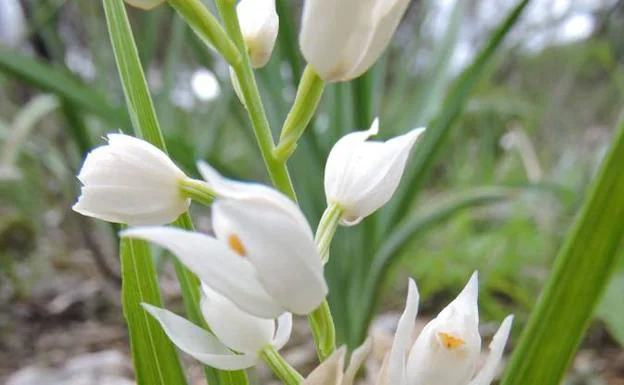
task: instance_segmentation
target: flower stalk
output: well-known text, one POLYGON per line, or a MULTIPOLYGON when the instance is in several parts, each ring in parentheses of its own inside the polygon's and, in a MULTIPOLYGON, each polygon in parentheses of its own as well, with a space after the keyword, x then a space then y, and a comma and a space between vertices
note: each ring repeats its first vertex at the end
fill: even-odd
POLYGON ((328 302, 325 299, 320 306, 308 315, 308 321, 312 332, 316 347, 318 357, 321 362, 330 356, 335 350, 336 345, 335 338, 335 328, 328 302))
POLYGON ((292 199, 296 200, 294 189, 287 169, 284 163, 277 160, 273 155, 275 144, 254 76, 252 67, 239 24, 234 2, 227 0, 217 0, 216 3, 226 31, 232 38, 242 57, 241 62, 231 66, 238 80, 255 136, 261 151, 262 156, 272 182, 277 188, 292 199))
POLYGON ((241 61, 241 56, 235 44, 231 39, 217 20, 210 12, 200 0, 168 0, 168 2, 187 22, 193 30, 201 39, 220 53, 231 66, 237 66, 241 61))
POLYGON ((286 385, 300 385, 304 378, 286 361, 272 345, 268 345, 261 353, 262 358, 272 370, 274 374, 280 378, 286 385))
POLYGON ((315 237, 315 241, 317 245, 321 259, 324 264, 328 262, 329 256, 330 246, 341 217, 344 211, 337 203, 331 203, 326 209, 323 214, 319 223, 315 237))
POLYGON ((286 161, 296 149, 297 142, 303 134, 305 130, 315 113, 323 93, 325 83, 318 75, 310 65, 307 65, 301 78, 293 106, 288 114, 281 132, 279 143, 273 153, 274 157, 282 162, 286 161))
POLYGON ((216 192, 211 189, 208 183, 198 180, 189 178, 185 178, 180 181, 180 190, 185 196, 206 206, 211 205, 217 196, 216 192))

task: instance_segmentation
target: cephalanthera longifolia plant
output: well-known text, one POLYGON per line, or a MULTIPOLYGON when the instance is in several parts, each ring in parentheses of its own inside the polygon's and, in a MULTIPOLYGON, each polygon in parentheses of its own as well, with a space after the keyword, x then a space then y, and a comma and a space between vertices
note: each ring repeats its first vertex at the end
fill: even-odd
MULTIPOLYGON (((365 96, 372 91, 365 74, 383 53, 409 5, 409 0, 305 0, 298 43, 305 62, 294 101, 276 144, 253 71, 267 64, 279 35, 279 16, 287 8, 284 2, 272 0, 215 0, 220 22, 200 0, 167 0, 198 36, 228 63, 233 88, 248 113, 249 121, 273 186, 229 179, 201 160, 196 166, 203 179, 190 178, 168 156, 122 0, 103 0, 108 28, 127 103, 128 113, 136 137, 117 132, 106 135, 105 143, 88 154, 78 175, 82 188, 74 210, 88 216, 123 224, 121 250, 124 313, 127 321, 137 382, 146 385, 186 384, 186 378, 175 347, 205 364, 206 377, 210 384, 248 384, 245 370, 264 360, 286 385, 351 385, 372 347, 365 333, 376 306, 379 286, 396 254, 427 219, 412 220, 405 209, 417 191, 470 93, 499 44, 529 2, 521 0, 492 36, 474 62, 457 81, 444 104, 442 113, 426 128, 415 128, 380 142, 373 138, 383 130, 383 122, 370 116, 367 100, 360 105, 369 130, 350 132, 335 140, 324 162, 323 186, 326 201, 314 203, 325 207, 315 232, 299 205, 287 163, 306 138, 306 129, 314 117, 326 84, 357 81, 365 96), (307 316, 320 363, 305 379, 278 352, 290 339, 293 314, 307 316), (185 317, 164 309, 148 244, 168 249, 173 255, 186 309, 185 317), (192 202, 212 207, 213 236, 195 232, 188 211, 192 202), (339 225, 344 233, 360 231, 365 237, 366 248, 330 247, 339 225), (327 295, 340 305, 333 309, 358 321, 339 322, 340 338, 356 348, 345 366, 346 347, 336 348, 336 328, 327 295), (333 264, 352 266, 354 285, 333 264), (347 289, 333 293, 338 278, 347 289), (359 249, 361 256, 347 255, 359 249)), ((615 219, 624 215, 624 198, 614 193, 624 191, 624 171, 616 165, 624 159, 624 142, 619 135, 587 203, 559 257, 555 271, 541 299, 505 381, 520 384, 556 384, 562 376, 609 273, 624 226, 615 219), (583 246, 598 245, 592 265, 582 264, 583 246), (601 230, 597 236, 588 235, 588 226, 601 230), (589 274, 592 280, 585 285, 579 274, 589 274), (561 307, 573 300, 577 306, 561 307)), ((489 385, 497 375, 514 317, 506 316, 486 350, 479 335, 478 278, 476 271, 460 294, 413 338, 419 298, 415 281, 410 279, 406 303, 392 346, 374 383, 392 385, 489 385), (487 359, 481 363, 481 351, 487 351, 487 359)), ((430 222, 464 206, 504 198, 508 192, 488 191, 465 198, 431 215, 430 222)), ((126 0, 131 5, 148 10, 163 4, 164 0, 126 0)), ((294 74, 300 58, 291 59, 294 74)))

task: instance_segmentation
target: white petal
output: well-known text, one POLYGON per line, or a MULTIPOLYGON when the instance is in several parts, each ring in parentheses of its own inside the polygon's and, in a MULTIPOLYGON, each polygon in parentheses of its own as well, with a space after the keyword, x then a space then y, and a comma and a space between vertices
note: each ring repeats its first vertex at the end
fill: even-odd
POLYGON ((258 278, 268 294, 270 295, 287 310, 296 314, 303 315, 318 307, 327 293, 327 287, 323 275, 323 268, 318 251, 310 234, 309 226, 302 227, 299 222, 286 210, 270 201, 254 200, 219 200, 213 206, 213 216, 216 231, 219 223, 227 223, 233 233, 237 236, 247 253, 248 258, 256 269, 258 278))
POLYGON ((162 227, 144 227, 128 229, 120 233, 124 237, 137 238, 147 240, 167 249, 177 256, 182 263, 214 290, 228 298, 244 311, 265 318, 275 318, 284 312, 284 309, 269 296, 260 284, 255 274, 253 266, 246 260, 240 257, 216 239, 199 233, 174 228, 162 227))
POLYGON ((478 330, 478 310, 477 306, 478 286, 478 280, 476 272, 457 298, 441 311, 439 315, 425 326, 412 348, 408 357, 407 378, 408 383, 418 382, 423 385, 443 383, 447 385, 465 385, 474 375, 480 354, 481 346, 481 340, 478 330))
POLYGON ((280 316, 277 320, 277 329, 273 338, 272 345, 278 350, 284 347, 289 340, 291 336, 293 323, 292 318, 292 313, 286 312, 280 316))
POLYGON ((181 350, 207 365, 224 370, 234 370, 245 369, 255 365, 257 361, 256 356, 244 355, 237 355, 230 351, 208 332, 185 319, 167 310, 163 309, 147 304, 142 304, 145 310, 149 312, 161 325, 164 331, 176 346, 181 350))
POLYGON ((509 315, 505 319, 497 332, 494 336, 489 346, 490 350, 488 357, 483 367, 477 375, 468 385, 490 385, 494 378, 501 362, 505 346, 508 339, 513 321, 513 315, 509 315))
POLYGON ((301 31, 299 39, 302 52, 306 60, 325 81, 331 81, 340 80, 355 64, 360 52, 366 48, 364 44, 368 38, 373 0, 309 0, 304 2, 301 31))
POLYGON ((349 134, 340 139, 331 151, 327 161, 325 172, 325 190, 328 203, 336 202, 345 210, 341 220, 343 225, 352 225, 356 224, 382 206, 392 197, 402 177, 411 148, 424 130, 423 128, 415 129, 407 133, 384 142, 365 141, 369 136, 377 132, 377 119, 369 131, 349 134))
POLYGON ((405 309, 399 321, 390 353, 387 366, 388 384, 406 385, 405 370, 407 350, 412 340, 415 320, 418 312, 419 300, 419 293, 415 281, 411 278, 409 281, 408 293, 406 301, 405 309))
POLYGON ((373 342, 371 337, 368 337, 364 343, 356 349, 353 352, 351 356, 350 361, 341 384, 342 385, 352 385, 355 378, 360 368, 368 356, 371 352, 373 348, 373 342))
POLYGON ((270 58, 277 37, 279 25, 279 19, 275 7, 275 0, 241 0, 237 6, 237 13, 242 33, 247 46, 253 68, 260 68, 267 64, 270 58))
POLYGON ((205 286, 204 291, 205 295, 200 304, 203 316, 206 322, 215 336, 231 349, 238 352, 250 354, 256 354, 271 343, 275 330, 275 324, 274 320, 259 318, 251 315, 242 311, 228 299, 214 291, 206 290, 205 286))
POLYGON ((340 385, 343 377, 344 359, 346 352, 346 347, 343 346, 337 350, 324 361, 315 369, 311 372, 301 385, 340 385))
POLYGON ((390 40, 394 34, 406 10, 410 0, 377 0, 374 7, 373 16, 376 20, 371 24, 375 25, 374 29, 369 38, 366 49, 361 50, 362 54, 359 59, 356 66, 352 68, 346 78, 351 79, 358 77, 368 70, 375 62, 386 48, 390 40))

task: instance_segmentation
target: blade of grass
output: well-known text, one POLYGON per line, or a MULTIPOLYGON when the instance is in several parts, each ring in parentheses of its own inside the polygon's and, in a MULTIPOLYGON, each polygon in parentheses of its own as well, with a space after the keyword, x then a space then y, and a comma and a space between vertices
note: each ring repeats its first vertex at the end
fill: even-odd
POLYGON ((604 160, 585 201, 555 260, 553 269, 528 322, 519 344, 515 351, 502 384, 507 385, 537 384, 544 385, 555 385, 560 384, 590 321, 594 310, 616 266, 617 249, 621 247, 624 231, 623 220, 624 214, 624 121, 622 121, 613 140, 611 148, 604 160))
POLYGON ((404 216, 409 212, 409 207, 424 183, 426 177, 435 164, 436 158, 451 131, 456 125, 457 121, 464 111, 471 93, 481 79, 488 66, 494 57, 503 40, 522 14, 530 0, 521 0, 515 6, 494 32, 485 46, 470 66, 460 77, 445 100, 443 110, 429 125, 427 132, 423 137, 414 152, 411 164, 403 177, 405 181, 395 195, 393 200, 386 209, 383 218, 383 227, 386 232, 391 229, 393 223, 399 223, 404 216))
POLYGON ((414 213, 395 229, 387 238, 375 255, 362 293, 358 296, 359 304, 358 316, 354 318, 358 324, 352 326, 353 333, 350 337, 350 343, 354 346, 363 341, 370 322, 379 302, 381 287, 387 274, 399 258, 404 247, 417 236, 455 215, 461 211, 479 206, 495 203, 510 198, 518 189, 503 187, 480 187, 459 193, 435 203, 427 204, 426 209, 414 213))
MULTIPOLYGON (((103 0, 110 37, 128 108, 135 133, 166 152, 166 146, 159 125, 147 84, 139 59, 138 53, 124 5, 123 0, 103 0)), ((178 260, 174 259, 177 274, 189 319, 200 325, 204 324, 199 307, 199 280, 183 266, 178 260)), ((170 361, 180 363, 177 355, 171 356, 170 352, 160 352, 152 346, 152 350, 132 351, 138 354, 153 354, 152 359, 170 361)), ((137 275, 142 279, 156 281, 155 271, 150 258, 149 266, 137 265, 138 268, 145 268, 145 275, 137 275)), ((175 224, 190 231, 194 228, 187 212, 181 216, 175 224)), ((134 344, 143 346, 146 342, 143 330, 136 330, 130 337, 134 344)), ((205 370, 207 378, 211 384, 219 384, 218 376, 219 371, 206 366, 205 370)), ((126 306, 139 306, 135 293, 125 290, 121 294, 129 297, 126 306)), ((139 312, 135 317, 151 318, 143 309, 130 307, 130 310, 139 312)), ((141 365, 146 357, 133 356, 135 363, 141 365)), ((144 365, 136 367, 137 372, 149 370, 149 366, 144 365)), ((185 383, 167 380, 161 384, 180 384, 185 383)), ((158 336, 167 339, 159 328, 158 336)), ((155 382, 148 382, 149 385, 158 384, 155 382)), ((163 305, 158 303, 152 303, 157 306, 163 305)), ((245 372, 240 375, 246 378, 245 372)), ((172 377, 177 374, 172 372, 172 377)))
POLYGON ((0 48, 0 70, 12 77, 45 91, 55 94, 67 100, 78 107, 96 115, 113 124, 122 126, 127 124, 127 114, 123 110, 110 105, 106 99, 92 88, 85 85, 71 74, 28 56, 6 49, 0 48))

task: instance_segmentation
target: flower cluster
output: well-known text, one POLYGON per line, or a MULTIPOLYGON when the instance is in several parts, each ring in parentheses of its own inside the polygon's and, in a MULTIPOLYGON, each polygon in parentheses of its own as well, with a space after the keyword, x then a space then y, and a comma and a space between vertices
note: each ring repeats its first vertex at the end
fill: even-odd
MULTIPOLYGON (((300 208, 290 197, 268 186, 227 179, 206 163, 197 163, 202 180, 190 178, 161 150, 146 141, 122 134, 109 134, 106 144, 92 151, 87 157, 78 175, 83 188, 74 210, 84 215, 131 226, 121 232, 122 237, 147 241, 171 252, 201 283, 200 302, 196 304, 203 318, 196 324, 165 309, 144 303, 142 308, 159 322, 164 332, 179 349, 208 365, 221 370, 239 370, 255 366, 261 358, 271 361, 290 338, 293 315, 312 315, 327 307, 328 286, 323 275, 331 240, 338 225, 354 226, 386 204, 398 188, 411 151, 426 129, 417 128, 383 142, 369 140, 380 131, 376 118, 368 130, 349 133, 336 142, 328 155, 325 167, 324 184, 327 208, 315 234, 300 208), (212 235, 168 226, 188 210, 191 200, 212 206, 212 235)), ((418 304, 418 293, 414 281, 410 281, 406 309, 400 320, 393 345, 377 381, 378 385, 489 385, 493 379, 509 334, 512 318, 506 318, 493 340, 487 362, 477 371, 481 347, 477 301, 478 282, 476 272, 459 296, 425 327, 412 344, 412 335, 418 304)), ((311 108, 296 103, 310 101, 298 94, 290 121, 289 152, 304 128, 320 97, 319 83, 351 80, 365 72, 383 52, 407 8, 409 0, 307 0, 304 5, 299 45, 308 63, 308 89, 313 89, 311 108)), ((279 22, 274 0, 240 0, 233 18, 239 22, 237 45, 247 56, 243 62, 229 61, 234 88, 243 103, 254 100, 254 92, 249 92, 250 72, 267 64, 275 44, 279 22)), ((334 351, 333 340, 327 354, 319 347, 323 361, 307 378, 289 372, 287 362, 275 366, 283 369, 282 377, 290 385, 352 385, 357 372, 371 350, 371 341, 354 351, 345 369, 345 347, 334 351)), ((164 0, 125 0, 130 4, 146 9, 159 5, 164 0)), ((263 151, 263 156, 272 156, 285 167, 285 158, 263 151)), ((203 27, 215 27, 209 17, 203 27)), ((229 2, 233 15, 235 2, 229 2)))

